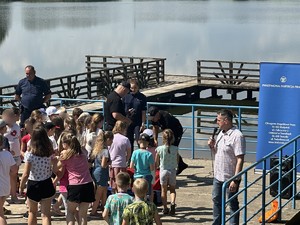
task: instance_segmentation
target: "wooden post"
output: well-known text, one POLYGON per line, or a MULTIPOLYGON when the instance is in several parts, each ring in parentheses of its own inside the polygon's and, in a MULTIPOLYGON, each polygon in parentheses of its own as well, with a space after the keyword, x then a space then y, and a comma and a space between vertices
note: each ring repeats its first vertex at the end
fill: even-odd
POLYGON ((157 60, 159 61, 156 61, 156 83, 159 84, 160 82, 160 69, 159 62, 161 61, 157 60))
POLYGON ((90 56, 86 56, 87 60, 86 64, 87 64, 86 68, 88 73, 89 72, 91 71, 91 67, 90 69, 91 65, 91 62, 90 64, 91 60, 91 57, 90 56))
POLYGON ((201 84, 201 61, 199 61, 201 60, 197 61, 197 83, 200 84, 201 84))
POLYGON ((107 68, 107 58, 105 57, 103 57, 103 68, 107 68))
POLYGON ((87 58, 87 90, 88 98, 91 99, 91 70, 90 66, 91 68, 91 64, 90 62, 91 58, 90 56, 86 56, 87 58))
POLYGON ((162 82, 165 82, 165 59, 162 59, 160 60, 161 64, 161 68, 162 78, 162 82))
MULTIPOLYGON (((1 115, 3 111, 3 110, 2 106, 3 108, 3 99, 4 98, 0 97, 0 107, 1 105, 0 110, 1 115)), ((3 90, 4 89, 0 88, 0 95, 3 95, 3 90)))
POLYGON ((231 84, 234 84, 233 77, 233 62, 229 62, 229 75, 230 81, 227 83, 231 84))

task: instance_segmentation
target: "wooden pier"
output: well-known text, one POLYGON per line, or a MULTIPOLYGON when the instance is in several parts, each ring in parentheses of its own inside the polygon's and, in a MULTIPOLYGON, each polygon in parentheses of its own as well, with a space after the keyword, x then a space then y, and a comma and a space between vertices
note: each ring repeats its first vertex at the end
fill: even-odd
MULTIPOLYGON (((200 99, 201 93, 205 91, 211 93, 204 98, 222 98, 219 90, 226 90, 230 95, 232 100, 243 100, 237 98, 237 94, 241 92, 247 92, 244 99, 256 101, 253 97, 253 93, 259 91, 259 63, 206 60, 201 60, 197 61, 197 74, 193 75, 169 75, 165 74, 165 58, 134 57, 114 56, 94 56, 88 55, 86 58, 86 72, 62 76, 46 79, 53 93, 52 97, 57 98, 80 99, 104 99, 117 85, 121 81, 136 77, 143 93, 148 97, 148 101, 171 102, 183 102, 188 103, 194 100, 200 99)), ((14 95, 15 84, 3 87, 0 87, 0 95, 14 95)), ((16 103, 10 99, 0 98, 0 106, 16 105, 16 103)), ((99 105, 92 103, 82 107, 89 110, 99 109, 99 105)), ((62 103, 67 107, 74 107, 74 102, 66 101, 62 103)), ((56 105, 60 103, 57 101, 53 101, 49 104, 56 105)), ((80 103, 75 101, 75 105, 80 103)))

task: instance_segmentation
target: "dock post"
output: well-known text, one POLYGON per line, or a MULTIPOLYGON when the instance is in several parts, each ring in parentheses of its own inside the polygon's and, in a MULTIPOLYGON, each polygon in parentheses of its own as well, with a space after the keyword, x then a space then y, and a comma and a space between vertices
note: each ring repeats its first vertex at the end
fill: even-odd
POLYGON ((165 59, 161 59, 161 68, 162 78, 162 82, 165 82, 165 59))
MULTIPOLYGON (((0 109, 0 110, 1 115, 3 111, 3 107, 2 109, 3 105, 3 99, 1 96, 0 101, 0 106, 2 106, 0 109)), ((0 95, 3 95, 3 90, 4 89, 0 88, 0 95)))
POLYGON ((91 99, 91 85, 92 87, 91 82, 91 65, 90 61, 91 63, 91 58, 90 56, 86 56, 87 58, 87 94, 89 99, 91 99))
POLYGON ((197 61, 197 83, 200 84, 201 84, 201 61, 197 61))

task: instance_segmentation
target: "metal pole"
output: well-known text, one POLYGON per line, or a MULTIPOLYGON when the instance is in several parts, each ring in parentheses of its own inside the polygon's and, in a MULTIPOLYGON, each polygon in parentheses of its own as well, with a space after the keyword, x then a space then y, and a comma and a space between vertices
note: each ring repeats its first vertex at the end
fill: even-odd
POLYGON ((266 159, 261 163, 263 163, 262 178, 262 224, 264 225, 265 223, 266 218, 265 217, 266 197, 266 189, 265 191, 266 183, 266 159))
POLYGON ((192 159, 196 158, 195 157, 195 116, 194 109, 194 105, 192 105, 192 159))
POLYGON ((243 210, 243 224, 246 224, 247 218, 247 204, 248 206, 247 199, 248 189, 247 185, 248 181, 248 173, 247 171, 244 175, 244 206, 245 206, 243 210))

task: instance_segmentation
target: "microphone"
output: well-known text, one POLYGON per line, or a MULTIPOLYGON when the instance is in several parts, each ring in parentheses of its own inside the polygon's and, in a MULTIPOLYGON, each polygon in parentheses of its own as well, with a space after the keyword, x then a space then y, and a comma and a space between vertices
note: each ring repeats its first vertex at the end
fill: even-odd
POLYGON ((217 135, 218 129, 216 126, 213 131, 213 133, 211 137, 212 140, 214 140, 216 133, 217 135))

